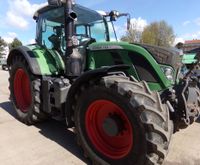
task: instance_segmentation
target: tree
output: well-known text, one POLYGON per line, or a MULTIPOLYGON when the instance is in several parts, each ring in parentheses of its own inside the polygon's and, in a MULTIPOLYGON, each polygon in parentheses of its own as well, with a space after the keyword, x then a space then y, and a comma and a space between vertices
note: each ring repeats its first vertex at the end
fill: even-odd
POLYGON ((121 40, 123 41, 132 42, 130 43, 140 42, 141 40, 143 30, 146 25, 147 27, 147 23, 145 19, 144 21, 143 19, 139 17, 138 19, 135 18, 131 19, 131 26, 129 30, 128 30, 124 36, 122 36, 121 40))
POLYGON ((7 44, 4 40, 4 39, 0 37, 0 59, 4 54, 5 56, 5 51, 7 44))
POLYGON ((124 36, 122 36, 121 40, 124 41, 132 43, 139 42, 140 42, 142 34, 143 33, 136 28, 134 28, 136 27, 132 25, 130 29, 128 30, 124 36))
POLYGON ((144 30, 142 34, 142 42, 148 44, 154 45, 167 47, 172 46, 173 42, 174 42, 175 38, 174 32, 172 27, 168 25, 165 21, 161 21, 159 22, 154 22, 144 28, 144 30))
POLYGON ((14 38, 12 42, 9 44, 9 48, 10 50, 20 46, 22 46, 22 42, 17 38, 14 38))

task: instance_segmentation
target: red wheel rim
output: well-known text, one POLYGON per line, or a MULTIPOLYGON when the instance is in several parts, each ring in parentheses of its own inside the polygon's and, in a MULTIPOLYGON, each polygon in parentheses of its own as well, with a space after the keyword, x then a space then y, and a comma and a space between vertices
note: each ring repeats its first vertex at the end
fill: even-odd
POLYGON ((86 131, 90 140, 94 146, 97 150, 98 151, 104 155, 112 159, 119 159, 124 157, 129 154, 130 151, 133 145, 133 132, 131 124, 126 115, 121 108, 112 102, 107 100, 97 100, 92 103, 87 110, 86 115, 85 121, 86 127, 86 131), (120 117, 123 122, 123 128, 124 126, 123 132, 120 132, 120 134, 114 136, 110 136, 104 131, 103 124, 105 120, 110 114, 116 114, 120 117))
POLYGON ((14 81, 14 93, 17 106, 21 111, 25 113, 28 112, 28 108, 30 107, 32 100, 31 94, 30 81, 28 76, 24 70, 22 69, 18 69, 15 74, 14 81))

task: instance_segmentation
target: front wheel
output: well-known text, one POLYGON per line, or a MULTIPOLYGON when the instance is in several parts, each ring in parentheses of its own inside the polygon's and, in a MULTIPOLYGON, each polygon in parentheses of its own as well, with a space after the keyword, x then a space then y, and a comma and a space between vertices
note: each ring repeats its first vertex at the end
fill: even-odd
POLYGON ((169 144, 173 130, 173 126, 171 121, 169 118, 169 113, 167 107, 160 102, 159 95, 150 91, 146 83, 138 83, 129 81, 127 78, 116 76, 110 76, 102 78, 101 83, 91 86, 83 85, 82 89, 83 89, 78 98, 77 105, 75 111, 75 123, 78 142, 82 147, 86 155, 91 159, 94 164, 109 164, 122 165, 120 164, 133 165, 162 164, 163 161, 167 154, 169 144))

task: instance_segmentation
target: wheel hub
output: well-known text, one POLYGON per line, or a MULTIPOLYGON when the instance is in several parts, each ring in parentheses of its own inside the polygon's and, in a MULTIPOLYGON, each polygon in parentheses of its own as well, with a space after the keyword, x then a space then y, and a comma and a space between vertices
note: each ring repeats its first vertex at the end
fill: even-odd
POLYGON ((91 142, 96 149, 98 151, 104 155, 110 158, 115 159, 119 159, 125 157, 130 151, 133 145, 133 133, 132 126, 126 114, 125 113, 119 106, 112 102, 107 100, 97 100, 93 102, 89 105, 89 106, 86 113, 85 120, 86 132, 91 142))
POLYGON ((123 133, 124 127, 123 121, 121 117, 117 114, 108 114, 110 115, 106 118, 105 119, 103 123, 103 129, 105 133, 109 136, 118 136, 118 135, 123 133))
POLYGON ((21 69, 17 69, 15 74, 14 81, 14 94, 17 108, 19 108, 23 113, 27 113, 32 101, 31 92, 31 87, 29 78, 27 74, 24 70, 20 68, 21 69))

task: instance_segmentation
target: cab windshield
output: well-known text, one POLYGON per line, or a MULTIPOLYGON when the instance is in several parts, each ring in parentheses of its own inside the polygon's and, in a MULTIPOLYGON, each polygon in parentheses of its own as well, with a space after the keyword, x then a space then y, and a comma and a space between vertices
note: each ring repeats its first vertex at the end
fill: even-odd
MULTIPOLYGON (((97 12, 78 5, 74 5, 74 10, 77 14, 78 18, 75 22, 74 36, 77 37, 79 43, 80 43, 88 39, 92 39, 97 42, 111 41, 115 41, 117 40, 115 36, 114 30, 112 24, 112 22, 106 21, 106 19, 101 15, 97 12)), ((47 47, 49 49, 59 49, 59 51, 64 51, 66 46, 65 42, 64 23, 64 9, 63 7, 57 8, 53 8, 49 7, 43 13, 39 14, 39 16, 37 20, 37 34, 36 38, 38 43, 43 46, 47 47)))
POLYGON ((97 21, 86 24, 78 25, 76 25, 76 35, 79 36, 84 36, 89 37, 94 39, 98 42, 111 41, 116 41, 115 32, 114 34, 113 26, 111 22, 105 22, 105 20, 97 20, 97 21))

